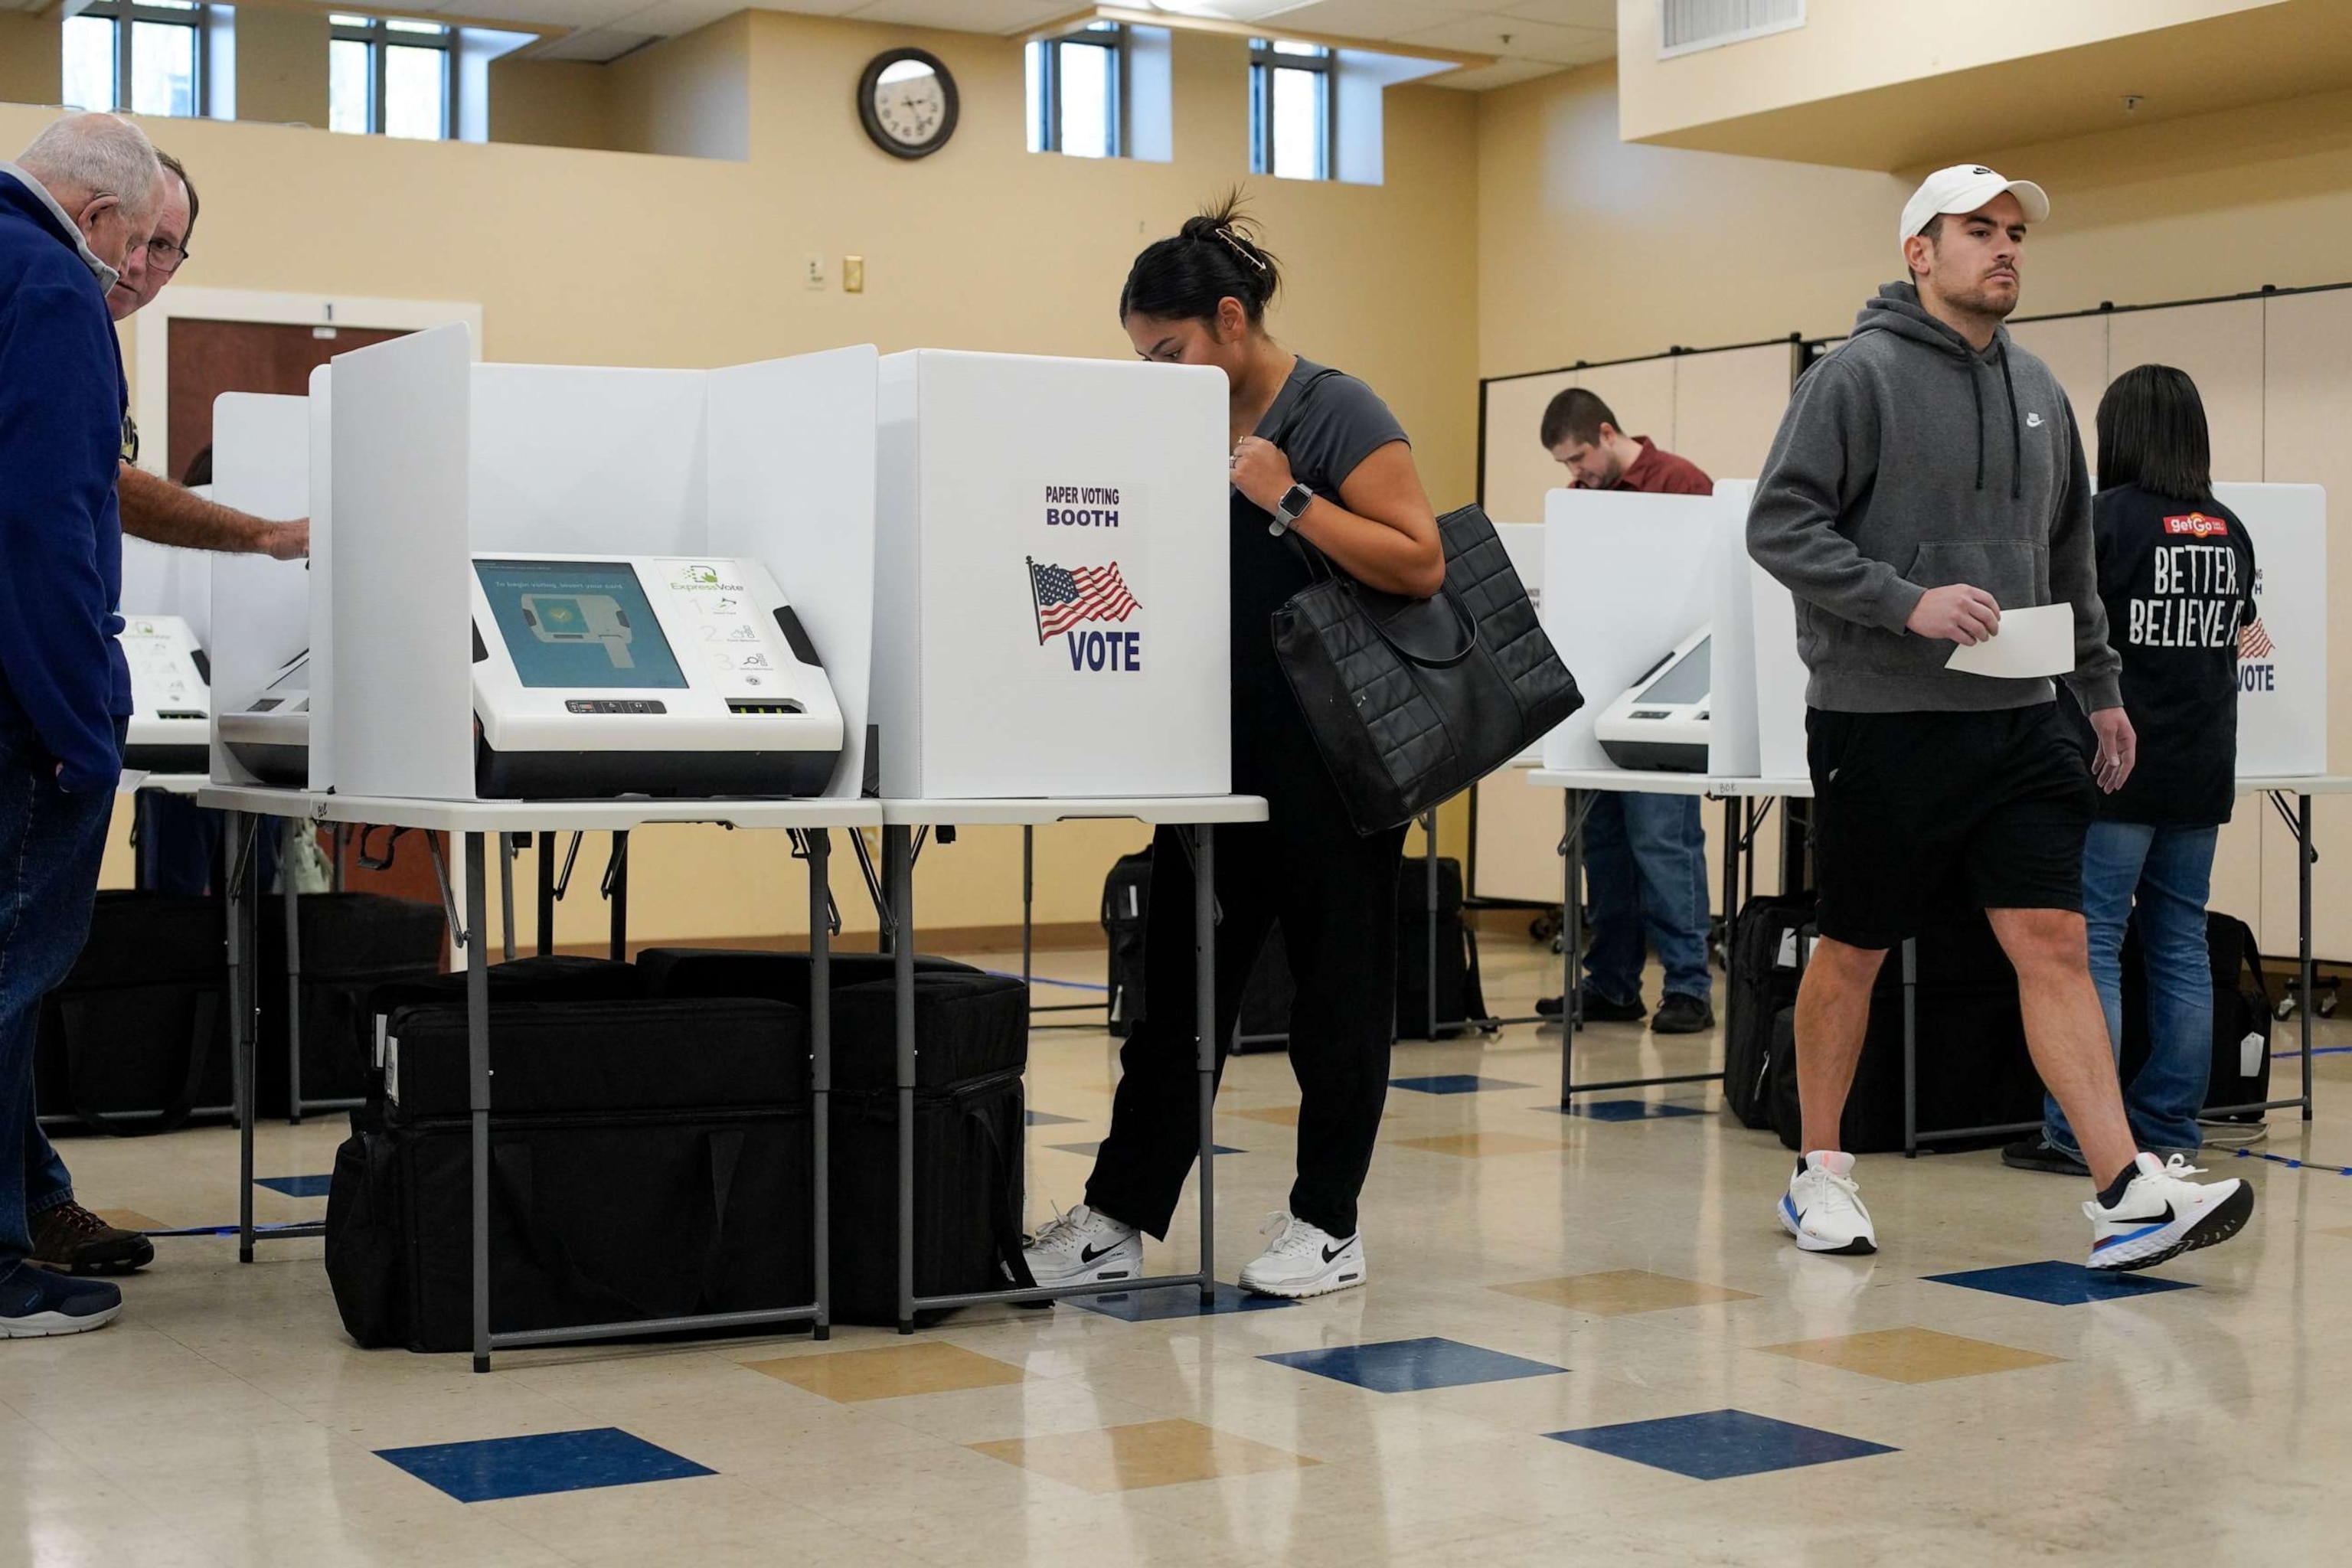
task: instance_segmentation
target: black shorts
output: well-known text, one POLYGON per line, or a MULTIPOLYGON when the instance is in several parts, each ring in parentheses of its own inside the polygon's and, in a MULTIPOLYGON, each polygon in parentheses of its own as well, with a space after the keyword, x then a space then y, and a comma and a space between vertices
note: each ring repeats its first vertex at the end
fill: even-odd
POLYGON ((1808 710, 1808 758, 1815 791, 1814 843, 1821 934, 1858 948, 1885 949, 1967 909, 2082 909, 2082 861, 2096 790, 2084 742, 2053 703, 1995 711, 1855 713, 1808 710))

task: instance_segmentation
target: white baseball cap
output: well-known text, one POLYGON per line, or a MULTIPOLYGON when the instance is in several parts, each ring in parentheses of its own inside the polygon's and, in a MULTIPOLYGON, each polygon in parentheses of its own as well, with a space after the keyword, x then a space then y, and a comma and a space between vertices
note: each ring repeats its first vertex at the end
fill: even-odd
POLYGON ((2047 220, 2051 205, 2044 190, 2031 181, 2011 180, 1983 165, 1953 165, 1930 174, 1912 195, 1903 209, 1898 237, 1898 247, 1940 216, 1974 213, 2005 191, 2017 195, 2028 223, 2038 224, 2047 220))

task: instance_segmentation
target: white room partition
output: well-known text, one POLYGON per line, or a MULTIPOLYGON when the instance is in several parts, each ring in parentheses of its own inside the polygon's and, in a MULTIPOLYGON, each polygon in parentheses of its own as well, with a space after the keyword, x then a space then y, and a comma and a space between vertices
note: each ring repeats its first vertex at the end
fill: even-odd
MULTIPOLYGON (((311 646, 311 594, 319 583, 303 562, 279 562, 256 555, 222 555, 212 562, 209 652, 214 713, 257 695, 285 664, 311 646)), ((215 401, 215 499, 222 504, 269 518, 296 518, 310 513, 310 406, 304 397, 226 393, 215 401)), ((221 745, 215 731, 211 776, 224 784, 256 781, 221 745)))
POLYGON ((1231 789, 1226 386, 1213 369, 917 350, 880 361, 877 510, 880 522, 874 685, 883 794, 898 798, 1221 795, 1231 789))

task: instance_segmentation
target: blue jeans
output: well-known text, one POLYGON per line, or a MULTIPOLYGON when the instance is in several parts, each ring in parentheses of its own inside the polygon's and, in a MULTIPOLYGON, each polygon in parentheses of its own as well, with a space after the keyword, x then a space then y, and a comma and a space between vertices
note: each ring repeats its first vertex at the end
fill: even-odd
POLYGON ((1707 952, 1711 910, 1700 802, 1696 796, 1599 793, 1583 828, 1583 851, 1592 929, 1585 958, 1586 984, 1595 994, 1615 1003, 1639 1001, 1645 944, 1654 947, 1664 973, 1664 991, 1707 1002, 1712 990, 1707 952))
POLYGON ((0 732, 0 1277, 7 1274, 30 1254, 32 1220, 72 1198, 69 1174, 37 1124, 33 1085, 34 1052, 42 998, 68 975, 87 937, 112 807, 112 791, 68 794, 57 787, 53 767, 19 734, 0 732))
MULTIPOLYGON (((2084 891, 2091 973, 2101 1000, 2113 1048, 2121 1053, 2121 951, 2127 921, 2137 928, 2146 978, 2150 1057, 2124 1088, 2126 1112, 2134 1137, 2143 1150, 2194 1151, 2203 1140, 2197 1120, 2205 1100, 2212 1062, 2213 993, 2205 917, 2219 829, 2097 821, 2090 828, 2084 848, 2084 891)), ((2068 1152, 2077 1151, 2074 1134, 2054 1098, 2045 1098, 2045 1137, 2068 1152)))

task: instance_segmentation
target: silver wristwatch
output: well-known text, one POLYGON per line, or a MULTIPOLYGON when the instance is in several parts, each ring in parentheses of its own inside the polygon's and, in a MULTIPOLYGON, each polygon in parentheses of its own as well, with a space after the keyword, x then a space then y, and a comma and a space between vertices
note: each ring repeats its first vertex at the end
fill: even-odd
POLYGON ((1271 536, 1278 538, 1288 531, 1312 503, 1315 498, 1313 491, 1303 483, 1296 483, 1283 496, 1275 509, 1267 531, 1271 536))

